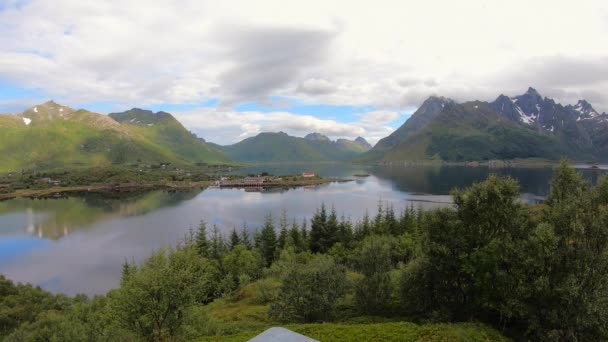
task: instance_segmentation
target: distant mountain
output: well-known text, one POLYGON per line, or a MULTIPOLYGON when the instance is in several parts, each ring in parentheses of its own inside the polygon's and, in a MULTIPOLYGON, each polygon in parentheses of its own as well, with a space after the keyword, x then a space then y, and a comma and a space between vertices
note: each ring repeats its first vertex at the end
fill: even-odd
POLYGON ((364 149, 368 150, 372 148, 372 146, 367 140, 360 136, 355 139, 355 142, 361 146, 364 149))
POLYGON ((322 134, 318 133, 314 132, 316 133, 310 133, 305 136, 304 139, 312 141, 323 141, 327 142, 331 140, 326 136, 322 134))
POLYGON ((606 159, 608 155, 608 115, 598 113, 587 101, 581 100, 575 105, 564 106, 551 99, 541 96, 534 88, 529 88, 524 94, 513 97, 501 95, 493 102, 472 101, 460 104, 450 99, 433 96, 427 99, 411 117, 398 129, 389 136, 379 141, 374 148, 358 159, 366 161, 424 160, 433 159, 448 161, 463 161, 500 159, 533 158, 558 159, 564 156, 576 160, 592 160, 606 159))
POLYGON ((347 160, 359 155, 369 150, 371 146, 362 138, 354 141, 345 139, 339 139, 334 142, 327 137, 319 133, 313 133, 309 134, 303 138, 291 136, 279 131, 278 133, 261 133, 254 137, 248 138, 238 143, 232 145, 224 146, 214 145, 225 153, 231 158, 238 161, 249 162, 282 162, 305 161, 332 161, 347 160))
POLYGON ((114 164, 156 163, 167 162, 182 165, 200 162, 209 163, 222 163, 229 160, 225 155, 192 137, 188 131, 169 114, 165 113, 155 116, 140 110, 114 114, 118 121, 111 116, 96 113, 85 110, 78 110, 50 101, 30 108, 22 113, 0 115, 0 153, 2 157, 0 172, 28 169, 42 169, 72 167, 84 167, 114 164))

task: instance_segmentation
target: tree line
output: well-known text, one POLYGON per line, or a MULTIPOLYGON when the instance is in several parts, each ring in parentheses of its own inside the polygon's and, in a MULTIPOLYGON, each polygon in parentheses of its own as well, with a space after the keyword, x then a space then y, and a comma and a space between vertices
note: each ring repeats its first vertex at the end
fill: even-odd
POLYGON ((94 297, 53 295, 29 285, 19 284, 0 278, 0 335, 8 341, 53 340, 142 340, 157 341, 194 338, 202 335, 196 309, 229 295, 254 282, 261 302, 267 304, 269 317, 274 321, 287 323, 328 322, 350 317, 377 317, 416 322, 448 322, 481 321, 517 339, 559 341, 608 340, 608 177, 603 175, 593 186, 564 161, 555 170, 550 193, 542 205, 526 205, 519 200, 519 186, 514 179, 492 175, 485 181, 452 192, 453 207, 424 211, 409 207, 398 212, 389 204, 379 203, 377 213, 354 222, 322 204, 309 221, 288 220, 285 213, 276 221, 269 215, 261 228, 252 232, 246 227, 223 237, 218 227, 202 222, 175 247, 158 250, 142 263, 124 262, 120 287, 103 296, 94 297))

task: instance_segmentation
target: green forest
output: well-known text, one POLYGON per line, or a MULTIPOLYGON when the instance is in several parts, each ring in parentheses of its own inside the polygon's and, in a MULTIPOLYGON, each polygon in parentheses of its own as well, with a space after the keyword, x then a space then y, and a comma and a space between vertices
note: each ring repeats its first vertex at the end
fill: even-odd
POLYGON ((157 251, 142 263, 125 260, 119 287, 106 294, 92 297, 56 295, 27 284, 16 284, 0 275, 0 337, 7 341, 245 341, 272 326, 282 326, 323 341, 372 340, 395 341, 454 341, 536 340, 541 341, 595 341, 608 339, 608 176, 603 176, 593 185, 564 161, 555 170, 550 193, 542 206, 521 203, 518 183, 513 179, 492 175, 485 181, 452 191, 454 205, 448 208, 425 211, 410 207, 398 212, 389 203, 379 203, 376 215, 366 215, 355 223, 328 206, 322 205, 309 221, 299 222, 289 219, 286 213, 277 218, 268 216, 263 226, 254 231, 245 227, 223 237, 217 226, 209 226, 203 221, 177 244, 157 251))

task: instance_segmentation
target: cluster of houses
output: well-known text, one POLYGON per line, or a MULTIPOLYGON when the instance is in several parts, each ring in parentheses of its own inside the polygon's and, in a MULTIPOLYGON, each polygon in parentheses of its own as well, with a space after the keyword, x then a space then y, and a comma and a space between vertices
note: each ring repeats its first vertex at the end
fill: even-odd
POLYGON ((226 177, 221 177, 220 181, 216 181, 216 185, 222 187, 250 186, 261 186, 265 183, 270 181, 269 177, 247 177, 243 179, 237 179, 231 180, 226 177))
MULTIPOLYGON (((231 180, 226 177, 221 177, 220 180, 216 181, 214 185, 221 187, 262 187, 270 183, 274 183, 282 181, 282 178, 278 177, 265 176, 261 176, 253 177, 250 176, 245 178, 239 179, 235 179, 231 180)), ((311 172, 303 172, 302 177, 306 178, 310 178, 315 177, 315 174, 311 172)))
POLYGON ((61 185, 61 181, 59 180, 55 180, 49 177, 39 179, 43 182, 48 183, 54 186, 58 186, 61 185))

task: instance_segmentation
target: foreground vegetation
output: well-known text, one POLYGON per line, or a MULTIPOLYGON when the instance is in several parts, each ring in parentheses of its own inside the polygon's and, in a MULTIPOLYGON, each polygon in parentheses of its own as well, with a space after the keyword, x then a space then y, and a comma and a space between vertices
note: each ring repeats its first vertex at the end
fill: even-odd
MULTIPOLYGON (((284 326, 293 331, 323 342, 360 341, 383 341, 387 342, 420 341, 494 341, 498 342, 509 340, 499 333, 483 325, 470 323, 442 324, 428 324, 420 325, 409 322, 395 322, 393 323, 358 324, 337 324, 333 323, 315 324, 291 324, 284 326)), ((223 336, 212 336, 204 337, 199 341, 232 341, 236 342, 247 341, 263 331, 252 331, 239 334, 223 336)))
POLYGON ((322 206, 308 223, 289 222, 284 214, 276 225, 270 216, 264 226, 251 235, 247 229, 223 237, 216 226, 209 231, 204 221, 175 247, 159 250, 140 265, 125 261, 120 287, 103 296, 70 298, 2 279, 0 283, 0 336, 5 335, 7 341, 54 340, 86 341, 189 340, 246 340, 269 327, 279 325, 324 341, 353 339, 362 340, 502 340, 502 334, 519 340, 562 341, 608 340, 608 177, 603 177, 592 187, 573 169, 563 162, 556 170, 546 205, 533 207, 520 203, 517 183, 513 179, 491 176, 484 182, 453 192, 455 207, 424 212, 408 208, 398 214, 389 206, 379 206, 378 214, 355 223, 322 206))

